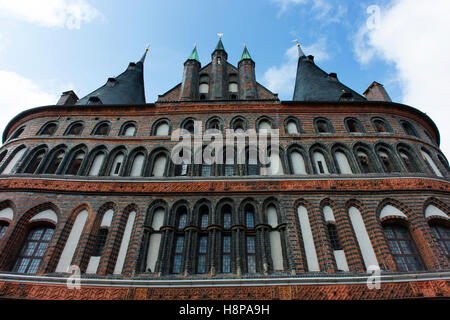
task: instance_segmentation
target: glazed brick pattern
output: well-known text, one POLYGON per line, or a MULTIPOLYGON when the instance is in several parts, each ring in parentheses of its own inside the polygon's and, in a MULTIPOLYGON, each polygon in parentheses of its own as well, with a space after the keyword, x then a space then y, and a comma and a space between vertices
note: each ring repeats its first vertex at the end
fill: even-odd
POLYGON ((337 300, 373 300, 419 298, 441 298, 450 296, 450 282, 445 280, 435 280, 433 281, 414 281, 382 283, 380 290, 369 290, 365 284, 310 285, 272 286, 254 286, 220 287, 170 288, 108 287, 82 286, 80 290, 69 290, 65 285, 36 284, 13 282, 0 282, 0 298, 27 299, 52 300, 210 300, 337 300))

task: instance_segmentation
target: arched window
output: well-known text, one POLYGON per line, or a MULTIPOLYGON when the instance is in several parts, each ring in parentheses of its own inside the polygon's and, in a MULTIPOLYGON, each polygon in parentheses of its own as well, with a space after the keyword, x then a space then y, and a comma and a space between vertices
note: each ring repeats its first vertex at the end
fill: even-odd
MULTIPOLYGON (((133 211, 128 212, 128 216, 126 220, 125 228, 123 232, 121 241, 113 274, 120 274, 122 273, 130 240, 133 226, 135 220, 136 214, 136 210, 131 210, 133 211)), ((130 207, 124 209, 126 215, 130 207)))
POLYGON ((66 152, 65 147, 54 152, 52 150, 52 153, 48 160, 49 164, 44 173, 49 174, 55 174, 64 158, 66 152))
POLYGON ((36 273, 41 262, 52 239, 54 231, 54 226, 42 226, 40 227, 36 227, 30 230, 27 236, 24 244, 17 260, 13 270, 14 272, 23 273, 34 274, 36 273))
POLYGON ((320 271, 314 240, 312 231, 306 207, 300 205, 297 210, 298 212, 298 217, 300 225, 302 239, 305 252, 308 271, 320 271))
POLYGON ((64 135, 80 135, 82 132, 84 128, 84 126, 83 122, 76 122, 71 124, 70 124, 66 131, 64 135))
POLYGON ((257 122, 257 126, 258 132, 267 133, 268 133, 271 131, 272 127, 272 123, 269 119, 263 118, 257 122))
POLYGON ((313 161, 315 168, 316 174, 329 174, 329 170, 323 153, 319 151, 315 151, 313 154, 313 161))
POLYGON ((69 236, 66 241, 66 243, 62 253, 61 254, 58 264, 56 268, 56 272, 68 272, 68 269, 71 264, 73 257, 84 227, 89 213, 87 210, 83 210, 78 213, 76 218, 71 229, 69 236))
POLYGON ((358 146, 356 147, 355 147, 354 151, 356 155, 356 159, 359 165, 360 169, 362 173, 372 173, 376 172, 373 162, 369 156, 370 152, 367 147, 358 146))
POLYGON ((201 83, 199 87, 199 92, 202 96, 202 94, 206 96, 209 92, 209 85, 205 83, 201 83))
POLYGON ((153 129, 153 135, 158 136, 166 136, 170 134, 170 128, 169 124, 167 120, 158 120, 153 129))
POLYGON ((376 132, 382 133, 389 132, 391 131, 387 124, 384 120, 380 119, 373 119, 372 122, 376 132))
POLYGON ((18 128, 11 136, 8 140, 9 141, 10 141, 14 139, 19 138, 22 133, 24 132, 25 126, 18 128))
POLYGON ((3 165, 4 169, 2 170, 2 174, 11 174, 16 165, 22 158, 26 150, 27 149, 23 146, 19 146, 21 147, 16 148, 13 152, 8 158, 3 165))
POLYGON ((333 132, 333 130, 331 124, 327 119, 322 118, 318 118, 314 120, 314 122, 317 134, 318 133, 329 133, 333 132))
POLYGON ((380 147, 378 148, 377 149, 377 154, 385 172, 388 173, 394 172, 398 172, 398 171, 394 163, 394 161, 391 151, 384 147, 380 147))
POLYGON ((347 156, 344 151, 338 149, 335 153, 334 153, 338 169, 341 174, 352 174, 353 172, 349 162, 347 156))
POLYGON ((233 118, 230 124, 232 125, 230 126, 234 131, 238 133, 242 133, 246 131, 247 129, 247 122, 243 117, 240 116, 233 118))
POLYGON ((66 172, 66 174, 71 175, 77 175, 78 173, 85 156, 85 152, 81 150, 74 154, 66 172))
POLYGON ((429 153, 422 149, 421 150, 421 154, 425 163, 427 166, 430 172, 433 173, 438 176, 443 177, 443 176, 439 169, 436 165, 431 156, 429 153))
POLYGON ((165 212, 164 207, 160 207, 154 210, 153 215, 150 232, 149 242, 146 247, 147 247, 147 251, 146 268, 144 271, 152 272, 156 272, 156 265, 160 248, 162 233, 161 229, 163 225, 165 212))
POLYGON ((441 246, 443 250, 445 255, 450 259, 450 228, 446 225, 434 222, 430 222, 430 228, 431 228, 436 239, 437 239, 441 246))
POLYGON ((110 123, 105 121, 98 124, 97 124, 93 130, 92 135, 101 135, 105 136, 109 134, 110 128, 111 127, 110 123))
POLYGON ((238 91, 238 84, 234 82, 230 82, 229 85, 229 92, 232 93, 237 93, 238 91))
POLYGON ((50 122, 46 124, 39 130, 38 135, 53 135, 56 131, 58 127, 58 126, 57 122, 50 122))
POLYGON ((268 204, 266 211, 268 224, 271 226, 271 230, 269 234, 271 253, 272 262, 274 271, 284 271, 284 260, 281 239, 281 233, 279 229, 279 222, 276 205, 272 204, 268 204))
POLYGON ((307 174, 305 162, 303 155, 298 151, 293 150, 290 154, 292 170, 291 170, 293 174, 299 175, 303 175, 307 174))
POLYGON ((134 157, 131 168, 130 175, 131 176, 133 177, 142 176, 143 169, 144 167, 145 157, 144 153, 140 152, 134 156, 134 157))
POLYGON ((348 132, 353 133, 364 132, 364 129, 362 125, 359 120, 352 118, 350 118, 345 120, 345 124, 348 132))
POLYGON ((88 176, 96 176, 100 175, 100 171, 104 162, 105 157, 105 153, 104 152, 100 152, 95 155, 88 173, 88 176))
POLYGON ((411 153, 407 150, 402 148, 400 149, 399 150, 399 154, 402 161, 404 165, 408 172, 417 172, 419 171, 417 166, 411 155, 411 153))
POLYGON ((391 224, 383 226, 383 230, 389 245, 392 254, 397 265, 398 270, 406 272, 411 271, 420 271, 424 270, 423 265, 417 250, 413 241, 407 228, 401 225, 397 224, 391 224))
POLYGON ((221 131, 223 130, 223 122, 220 118, 216 117, 211 117, 213 118, 208 119, 206 123, 206 129, 215 129, 221 131))
POLYGON ((154 159, 154 161, 151 175, 153 176, 160 177, 165 176, 167 161, 167 157, 165 153, 159 153, 154 159))
POLYGON ((194 124, 194 120, 190 119, 186 121, 185 121, 182 126, 182 130, 183 129, 187 130, 190 134, 194 134, 195 129, 194 124))
POLYGON ((375 253, 363 219, 361 213, 358 208, 351 206, 348 211, 351 223, 356 237, 365 266, 366 270, 373 266, 379 266, 376 255, 375 253))
POLYGON ((46 154, 47 150, 46 149, 42 149, 34 153, 30 160, 29 158, 28 164, 25 169, 24 172, 25 173, 36 173, 37 168, 38 168, 41 163, 43 159, 46 154))
POLYGON ((343 271, 349 271, 346 257, 340 241, 335 219, 333 211, 330 206, 324 206, 323 211, 324 217, 326 224, 329 242, 333 252, 336 264, 338 270, 343 271))
POLYGON ((123 124, 119 132, 119 135, 122 136, 135 136, 136 132, 136 124, 133 122, 128 122, 124 124, 123 124))
POLYGON ((300 133, 300 125, 297 119, 292 117, 291 118, 287 118, 285 121, 285 129, 286 133, 291 134, 296 134, 300 133))
POLYGON ((120 152, 121 153, 116 154, 112 163, 112 164, 109 175, 112 176, 118 176, 121 174, 121 170, 123 165, 124 159, 124 154, 120 152))
POLYGON ((103 254, 104 249, 114 214, 114 209, 107 209, 101 217, 101 221, 99 226, 96 232, 91 255, 86 271, 89 274, 93 274, 97 273, 97 271, 101 257, 103 254))
POLYGON ((416 131, 412 125, 409 122, 405 121, 401 121, 401 124, 406 134, 409 135, 413 136, 418 137, 418 135, 416 131))

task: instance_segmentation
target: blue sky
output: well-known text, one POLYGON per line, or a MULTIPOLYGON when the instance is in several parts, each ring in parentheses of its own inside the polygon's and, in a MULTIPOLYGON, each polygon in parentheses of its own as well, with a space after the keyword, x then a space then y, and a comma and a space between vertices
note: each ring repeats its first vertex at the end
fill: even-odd
MULTIPOLYGON (((441 141, 450 133, 441 116, 450 106, 444 99, 445 88, 440 89, 442 94, 429 103, 432 87, 419 94, 417 88, 426 87, 431 77, 448 83, 447 76, 450 68, 447 18, 450 12, 448 1, 434 0, 434 8, 424 8, 421 0, 401 0, 345 1, 323 0, 198 1, 88 0, 0 0, 0 86, 7 89, 0 93, 0 130, 3 130, 9 120, 20 111, 39 105, 54 104, 62 91, 73 89, 80 98, 105 83, 108 77, 120 74, 130 62, 138 60, 144 52, 146 45, 151 44, 145 67, 146 102, 155 102, 158 94, 162 94, 181 81, 184 63, 196 42, 202 65, 209 63, 211 54, 218 40, 217 32, 223 33, 223 43, 229 55, 229 62, 236 66, 245 42, 256 64, 257 81, 277 92, 282 100, 290 100, 292 96, 296 64, 294 39, 298 38, 306 54, 315 54, 317 64, 327 72, 336 72, 342 82, 361 93, 375 80, 384 84, 393 101, 407 103, 429 114, 441 130, 441 141), (367 21, 372 15, 366 11, 370 5, 377 5, 380 13, 376 30, 367 29, 367 21), (440 69, 432 73, 423 66, 431 59, 427 54, 431 50, 433 63, 439 63, 440 69), (413 33, 415 38, 407 43, 413 33), (416 64, 424 67, 416 70, 416 64)), ((444 152, 450 150, 450 145, 443 145, 444 152)))

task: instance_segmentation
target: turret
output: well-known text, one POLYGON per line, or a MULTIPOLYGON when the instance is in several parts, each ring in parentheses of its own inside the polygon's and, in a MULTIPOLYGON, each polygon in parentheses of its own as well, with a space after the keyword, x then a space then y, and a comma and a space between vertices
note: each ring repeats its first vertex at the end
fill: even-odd
POLYGON ((211 70, 211 81, 210 100, 223 100, 228 99, 228 83, 227 60, 228 56, 224 48, 224 47, 220 37, 219 41, 212 55, 211 70))
POLYGON ((257 89, 255 71, 255 64, 250 55, 248 51, 246 46, 244 46, 244 50, 242 54, 241 58, 238 64, 239 84, 239 97, 241 100, 248 99, 258 99, 257 93, 257 89))
POLYGON ((181 89, 180 98, 181 101, 190 101, 199 99, 199 72, 201 65, 197 51, 197 47, 195 46, 191 54, 184 64, 184 70, 181 89))
POLYGON ((126 70, 118 76, 114 78, 109 78, 106 84, 84 97, 76 102, 76 105, 107 104, 145 104, 145 97, 143 71, 144 63, 148 50, 147 48, 142 58, 137 63, 131 62, 126 70))

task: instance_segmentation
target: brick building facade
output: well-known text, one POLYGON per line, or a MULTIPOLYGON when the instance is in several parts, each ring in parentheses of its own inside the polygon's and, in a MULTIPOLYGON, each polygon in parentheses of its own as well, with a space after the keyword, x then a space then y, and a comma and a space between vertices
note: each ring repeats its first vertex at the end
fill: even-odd
POLYGON ((155 103, 145 103, 143 71, 146 54, 123 73, 80 100, 72 91, 64 92, 58 104, 24 111, 11 120, 4 133, 0 156, 0 297, 50 299, 380 299, 450 296, 450 273, 449 164, 439 148, 439 132, 432 120, 418 109, 392 102, 381 84, 374 82, 362 96, 341 83, 335 73, 328 74, 315 65, 313 56, 305 56, 299 46, 299 60, 293 101, 283 101, 255 80, 255 63, 246 47, 236 68, 231 63, 220 39, 208 64, 202 67, 195 48, 185 63, 182 82, 158 98, 155 103), (195 121, 201 121, 204 129, 213 129, 217 132, 279 129, 279 153, 269 150, 271 162, 269 166, 248 159, 252 144, 246 143, 229 158, 225 156, 222 163, 174 163, 170 154, 179 141, 171 141, 172 132, 181 128, 189 132, 197 130, 195 121), (66 285, 71 265, 81 270, 81 290, 70 289, 66 285), (366 283, 373 267, 381 269, 381 289, 369 289, 366 283), (245 154, 245 163, 238 162, 239 151, 245 154))

